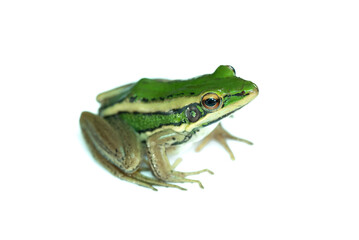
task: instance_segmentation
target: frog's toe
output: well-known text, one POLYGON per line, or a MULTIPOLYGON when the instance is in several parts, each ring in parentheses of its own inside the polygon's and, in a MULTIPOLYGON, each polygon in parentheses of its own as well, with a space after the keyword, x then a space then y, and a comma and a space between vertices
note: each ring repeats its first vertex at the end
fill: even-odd
MULTIPOLYGON (((140 172, 135 172, 137 173, 132 174, 133 178, 138 180, 139 181, 152 186, 152 188, 156 189, 153 187, 154 185, 157 186, 169 187, 176 188, 182 190, 188 190, 184 188, 174 184, 167 183, 165 182, 154 178, 148 177, 144 175, 140 172)), ((157 192, 157 189, 156 190, 157 192)))
POLYGON ((191 179, 186 178, 187 176, 199 174, 205 172, 212 174, 214 174, 211 170, 207 169, 205 169, 201 170, 192 172, 186 172, 172 171, 171 173, 164 181, 172 182, 185 183, 196 183, 200 186, 199 187, 203 189, 204 188, 201 182, 202 181, 191 179))
POLYGON ((204 187, 202 183, 200 182, 202 181, 192 179, 182 178, 183 179, 179 179, 178 181, 192 183, 197 183, 201 189, 204 189, 204 187))
POLYGON ((228 145, 226 140, 229 139, 238 141, 246 143, 250 145, 253 145, 253 143, 247 140, 234 136, 229 133, 223 128, 221 124, 219 124, 210 134, 203 139, 201 143, 197 146, 196 150, 197 152, 199 151, 213 139, 214 140, 215 140, 222 145, 229 154, 231 159, 233 160, 235 159, 234 155, 232 151, 228 145))
POLYGON ((208 169, 202 169, 202 170, 190 172, 177 172, 179 173, 183 176, 197 175, 198 174, 206 172, 212 175, 214 174, 214 172, 208 169))

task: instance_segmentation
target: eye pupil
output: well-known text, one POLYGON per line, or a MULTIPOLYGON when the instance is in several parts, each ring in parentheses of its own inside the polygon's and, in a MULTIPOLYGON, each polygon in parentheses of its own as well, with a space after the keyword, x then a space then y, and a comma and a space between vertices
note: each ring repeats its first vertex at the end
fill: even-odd
POLYGON ((210 107, 212 107, 216 105, 217 104, 217 100, 213 98, 209 98, 205 100, 205 104, 210 107))

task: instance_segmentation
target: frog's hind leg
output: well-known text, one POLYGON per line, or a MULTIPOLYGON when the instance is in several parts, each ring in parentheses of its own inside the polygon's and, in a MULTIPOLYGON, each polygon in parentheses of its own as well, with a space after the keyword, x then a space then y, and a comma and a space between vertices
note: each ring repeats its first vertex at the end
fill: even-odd
POLYGON ((142 150, 146 147, 139 140, 135 132, 126 124, 119 119, 112 118, 106 119, 88 112, 85 112, 81 114, 80 123, 85 140, 89 147, 94 158, 104 167, 115 176, 127 181, 133 183, 155 190, 154 185, 160 186, 171 187, 182 189, 181 187, 158 180, 147 177, 141 174, 141 163, 144 163, 145 157, 145 152, 142 150))
POLYGON ((149 188, 153 190, 157 191, 157 189, 153 187, 153 185, 137 179, 125 174, 117 167, 111 163, 101 155, 101 154, 96 148, 90 140, 89 142, 89 137, 87 133, 83 132, 84 137, 91 152, 95 159, 107 170, 112 174, 117 177, 123 180, 145 187, 149 188))
POLYGON ((153 186, 157 186, 170 187, 177 188, 181 190, 186 190, 186 189, 173 184, 169 184, 159 180, 152 178, 144 176, 140 171, 136 171, 136 172, 130 175, 128 175, 124 174, 121 170, 114 165, 110 163, 105 159, 102 156, 96 149, 92 149, 95 150, 92 152, 94 156, 103 167, 104 167, 111 173, 115 176, 121 179, 141 186, 152 189, 152 190, 157 191, 157 189, 153 186))
POLYGON ((219 124, 210 134, 203 139, 201 143, 197 146, 196 150, 197 152, 199 151, 205 146, 213 139, 220 143, 230 155, 231 159, 234 160, 235 158, 233 153, 228 145, 226 141, 226 139, 229 139, 238 141, 246 143, 250 145, 254 144, 253 143, 247 140, 240 138, 234 136, 230 134, 224 129, 223 128, 221 124, 219 124))
POLYGON ((97 115, 87 112, 82 112, 80 120, 80 125, 86 141, 92 148, 96 149, 103 158, 122 170, 122 172, 129 174, 134 172, 138 169, 143 157, 141 149, 143 148, 139 139, 135 131, 127 124, 120 119, 112 118, 107 118, 105 119, 97 115))
POLYGON ((152 190, 157 191, 157 189, 153 186, 157 186, 170 187, 177 188, 181 190, 186 190, 186 189, 173 184, 169 184, 159 180, 152 178, 144 176, 140 171, 136 171, 136 172, 130 175, 127 175, 123 173, 120 169, 106 160, 94 147, 89 144, 89 146, 93 155, 98 162, 113 175, 121 179, 141 186, 152 189, 152 190))

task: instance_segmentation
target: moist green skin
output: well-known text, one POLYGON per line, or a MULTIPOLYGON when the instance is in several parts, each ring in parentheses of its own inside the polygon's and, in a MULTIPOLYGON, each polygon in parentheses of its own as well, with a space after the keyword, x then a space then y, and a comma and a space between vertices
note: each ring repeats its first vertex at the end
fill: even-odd
MULTIPOLYGON (((174 80, 152 79, 144 78, 135 83, 131 84, 120 94, 106 99, 102 104, 99 112, 114 104, 123 102, 128 99, 127 104, 135 103, 137 102, 148 103, 151 108, 150 102, 157 102, 161 104, 169 104, 168 100, 177 99, 179 102, 181 98, 201 96, 206 93, 212 92, 222 97, 223 104, 222 108, 229 106, 233 103, 237 102, 249 94, 249 92, 256 88, 255 84, 236 76, 234 71, 227 66, 219 66, 213 74, 208 74, 187 80, 174 80)), ((133 127, 135 131, 140 132, 151 131, 165 125, 171 125, 178 126, 182 124, 192 124, 186 115, 186 110, 188 106, 184 106, 179 109, 173 109, 167 112, 153 112, 149 113, 135 112, 120 112, 111 116, 105 116, 105 118, 119 117, 133 127)), ((202 108, 200 101, 191 104, 195 104, 199 111, 200 118, 208 114, 213 114, 202 108)), ((218 120, 224 117, 219 114, 218 120)), ((207 123, 204 126, 211 124, 207 123)))
POLYGON ((198 96, 206 92, 214 92, 220 95, 226 94, 227 95, 233 95, 237 94, 239 90, 247 92, 253 89, 253 83, 236 76, 234 72, 226 66, 221 66, 212 74, 208 74, 187 80, 174 80, 152 79, 144 78, 135 83, 120 95, 109 99, 102 105, 100 110, 115 103, 123 101, 128 98, 130 102, 142 101, 143 102, 164 101, 169 99, 183 97, 198 96))
POLYGON ((115 115, 107 117, 105 118, 114 118, 118 117, 122 119, 127 123, 133 127, 135 131, 140 133, 142 132, 151 131, 165 125, 173 125, 178 126, 184 123, 188 123, 188 119, 185 115, 185 110, 177 113, 172 114, 158 113, 150 113, 146 114, 142 113, 126 113, 128 112, 119 113, 115 115))

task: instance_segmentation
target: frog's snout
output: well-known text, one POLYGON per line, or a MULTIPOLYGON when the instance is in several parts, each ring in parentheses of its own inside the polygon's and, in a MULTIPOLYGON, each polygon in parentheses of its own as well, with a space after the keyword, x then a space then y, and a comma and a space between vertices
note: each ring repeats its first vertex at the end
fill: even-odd
POLYGON ((258 94, 259 92, 258 86, 254 83, 253 82, 254 88, 254 89, 258 94))
POLYGON ((257 96, 259 94, 259 90, 256 84, 252 83, 253 85, 253 87, 251 91, 250 90, 250 95, 254 96, 253 97, 253 98, 257 96))

